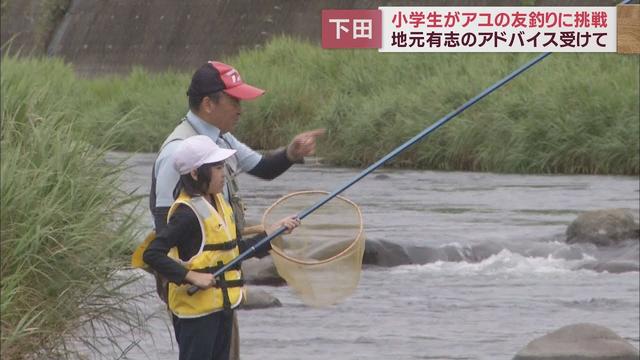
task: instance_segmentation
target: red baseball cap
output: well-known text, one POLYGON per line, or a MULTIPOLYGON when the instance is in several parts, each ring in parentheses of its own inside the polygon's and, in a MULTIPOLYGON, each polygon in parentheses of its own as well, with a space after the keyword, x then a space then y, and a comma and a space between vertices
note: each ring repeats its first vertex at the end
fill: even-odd
POLYGON ((238 71, 229 65, 219 62, 213 61, 209 61, 198 69, 194 74, 186 95, 193 96, 205 96, 222 90, 229 95, 235 98, 243 100, 249 100, 254 99, 264 94, 265 90, 244 83, 238 71))

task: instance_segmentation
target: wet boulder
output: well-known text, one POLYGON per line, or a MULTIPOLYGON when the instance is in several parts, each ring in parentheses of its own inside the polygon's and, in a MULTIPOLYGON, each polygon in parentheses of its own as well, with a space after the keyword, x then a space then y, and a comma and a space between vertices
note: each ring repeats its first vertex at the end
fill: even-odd
POLYGON ((406 251, 412 263, 421 265, 438 261, 453 262, 459 262, 463 261, 474 262, 479 262, 486 259, 491 256, 499 253, 503 249, 502 245, 491 243, 482 244, 462 247, 454 245, 447 245, 439 247, 417 246, 407 246, 406 251))
POLYGON ((465 260, 465 255, 458 246, 446 245, 438 248, 425 246, 409 246, 404 250, 410 260, 410 263, 421 265, 438 261, 446 261, 457 262, 465 260))
POLYGON ((445 255, 443 255, 442 251, 439 249, 431 247, 413 246, 409 246, 404 250, 409 258, 411 263, 416 264, 423 265, 428 263, 432 263, 441 260, 445 261, 449 258, 445 255))
POLYGON ((569 226, 566 231, 566 242, 570 244, 575 243, 592 243, 599 246, 606 246, 613 245, 628 239, 639 239, 640 230, 639 225, 635 220, 633 212, 623 209, 606 209, 604 210, 590 211, 580 214, 569 226))
POLYGON ((246 295, 239 309, 248 310, 259 309, 275 307, 281 307, 282 305, 280 301, 275 297, 266 291, 255 287, 245 287, 246 295))
POLYGON ((588 263, 583 265, 578 268, 583 269, 590 270, 598 272, 619 273, 630 272, 635 272, 640 271, 640 266, 638 263, 621 261, 609 261, 605 262, 588 263))
MULTIPOLYGON (((598 249, 593 260, 585 261, 577 268, 591 270, 598 272, 620 273, 629 272, 636 272, 640 270, 640 242, 636 240, 626 240, 615 245, 617 246, 602 247, 598 249)), ((593 245, 589 244, 587 245, 573 246, 571 247, 581 252, 581 257, 585 249, 593 248, 593 245)))
POLYGON ((398 265, 412 264, 411 259, 404 248, 400 245, 383 240, 366 240, 365 249, 363 259, 363 264, 381 266, 385 267, 400 266, 398 265))
POLYGON ((608 328, 595 324, 581 323, 566 326, 532 341, 516 354, 513 360, 597 360, 637 360, 639 355, 638 351, 635 347, 608 328))
POLYGON ((279 275, 270 255, 265 257, 260 259, 256 258, 253 258, 243 261, 242 268, 243 277, 246 284, 264 285, 277 286, 284 285, 285 281, 279 275))
POLYGON ((309 250, 306 256, 307 258, 317 260, 319 261, 328 259, 333 257, 341 253, 348 248, 354 243, 352 240, 338 240, 336 241, 329 241, 320 244, 314 248, 309 250))

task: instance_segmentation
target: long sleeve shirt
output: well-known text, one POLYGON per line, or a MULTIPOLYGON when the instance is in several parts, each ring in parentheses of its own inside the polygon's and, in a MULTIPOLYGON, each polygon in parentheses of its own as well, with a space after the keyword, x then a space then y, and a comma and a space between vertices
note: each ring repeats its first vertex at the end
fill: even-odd
MULTIPOLYGON (((179 255, 181 260, 187 261, 199 251, 202 240, 202 234, 196 214, 187 205, 180 205, 176 210, 170 219, 166 227, 160 231, 144 253, 143 258, 144 262, 156 271, 173 283, 180 284, 185 283, 185 278, 188 270, 176 261, 166 255, 172 247, 177 247, 179 255)), ((255 245, 268 234, 263 232, 245 240, 241 239, 237 242, 241 253, 255 245)), ((270 242, 255 251, 254 257, 262 257, 266 256, 271 248, 270 242)))

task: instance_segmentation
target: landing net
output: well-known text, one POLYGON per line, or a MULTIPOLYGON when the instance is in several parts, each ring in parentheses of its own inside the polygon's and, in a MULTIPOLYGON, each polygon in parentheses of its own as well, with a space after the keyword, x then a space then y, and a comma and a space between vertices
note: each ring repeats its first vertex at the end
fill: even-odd
MULTIPOLYGON (((356 288, 360 278, 365 241, 361 211, 355 203, 341 196, 337 196, 303 220, 301 225, 290 234, 281 236, 272 240, 272 258, 279 274, 307 305, 319 307, 338 303, 352 294, 356 288)), ((304 191, 287 195, 277 201, 265 212, 262 222, 265 228, 286 216, 299 213, 326 197, 327 192, 317 191, 304 191)))

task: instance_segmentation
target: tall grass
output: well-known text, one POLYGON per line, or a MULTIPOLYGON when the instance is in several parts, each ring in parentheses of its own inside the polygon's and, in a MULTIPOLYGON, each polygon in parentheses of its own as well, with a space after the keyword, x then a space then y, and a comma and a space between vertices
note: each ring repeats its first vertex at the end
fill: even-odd
POLYGON ((135 328, 140 323, 132 309, 121 306, 128 295, 121 290, 132 278, 114 278, 114 272, 126 263, 133 243, 135 218, 127 204, 138 199, 119 191, 118 176, 124 167, 106 163, 104 157, 116 130, 103 132, 100 141, 86 142, 88 135, 76 124, 80 115, 71 108, 78 91, 69 80, 73 75, 71 69, 60 61, 42 60, 17 60, 5 56, 2 63, 1 82, 2 98, 1 143, 1 233, 0 250, 2 254, 0 307, 2 336, 1 357, 8 359, 30 358, 36 354, 38 358, 70 357, 73 352, 65 349, 70 342, 91 340, 77 338, 77 328, 89 324, 125 323, 135 328))
POLYGON ((150 73, 141 68, 134 68, 132 72, 125 77, 115 75, 92 79, 73 79, 84 94, 77 99, 76 105, 84 114, 80 121, 80 126, 88 131, 92 138, 98 137, 105 131, 113 127, 114 122, 127 115, 129 121, 119 126, 119 135, 113 139, 113 146, 120 150, 151 152, 157 150, 167 136, 186 114, 187 104, 186 89, 190 80, 190 75, 171 72, 156 74, 150 73))
POLYGON ((175 73, 151 74, 140 68, 136 68, 127 76, 106 76, 92 79, 80 78, 75 74, 70 66, 57 59, 40 60, 5 57, 3 61, 3 76, 8 79, 20 78, 20 82, 13 83, 10 96, 3 96, 3 101, 8 101, 10 106, 16 109, 33 92, 38 93, 41 88, 52 90, 43 95, 47 98, 31 100, 37 102, 34 106, 58 107, 70 114, 74 114, 74 129, 80 131, 85 140, 91 143, 106 144, 117 150, 142 151, 154 151, 167 135, 166 131, 170 131, 185 114, 186 92, 183 88, 190 80, 189 75, 175 73), (112 131, 118 121, 117 132, 105 142, 104 134, 112 131), (65 101, 56 101, 57 97, 64 97, 65 101), (126 121, 121 121, 126 116, 126 121))
MULTIPOLYGON (((269 89, 265 98, 248 104, 246 114, 237 132, 251 145, 265 149, 283 143, 298 130, 319 126, 329 129, 326 143, 320 147, 320 154, 336 165, 363 166, 371 163, 532 58, 532 54, 381 54, 374 51, 332 51, 284 38, 272 42, 264 49, 245 52, 230 61, 241 70, 245 79, 269 89)), ((471 108, 391 164, 395 166, 437 169, 536 173, 639 174, 639 83, 640 57, 611 54, 554 54, 500 90, 471 108)))
MULTIPOLYGON (((329 164, 365 167, 532 58, 531 54, 394 54, 363 50, 324 50, 315 45, 290 38, 275 38, 262 48, 242 52, 237 56, 223 60, 238 68, 247 82, 266 89, 267 94, 257 100, 244 102, 242 119, 234 134, 254 148, 267 149, 285 145, 297 132, 315 127, 325 127, 329 132, 317 150, 329 164)), ((532 173, 636 174, 640 172, 639 89, 640 57, 630 55, 604 54, 554 54, 482 101, 389 164, 393 166, 432 169, 532 173)), ((83 79, 65 71, 60 75, 60 89, 73 88, 75 99, 67 108, 82 114, 77 121, 90 142, 99 142, 104 132, 125 115, 130 116, 113 144, 118 150, 154 152, 187 111, 186 91, 191 74, 170 72, 154 74, 137 67, 128 75, 83 79)), ((5 67, 9 70, 23 65, 13 63, 5 67)), ((33 77, 35 86, 44 80, 33 77)))

